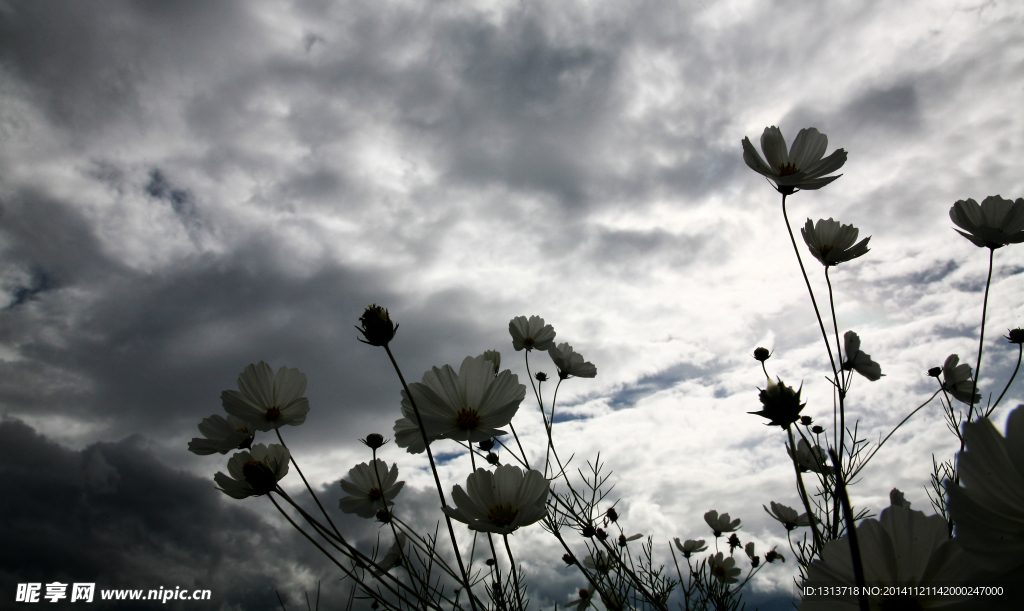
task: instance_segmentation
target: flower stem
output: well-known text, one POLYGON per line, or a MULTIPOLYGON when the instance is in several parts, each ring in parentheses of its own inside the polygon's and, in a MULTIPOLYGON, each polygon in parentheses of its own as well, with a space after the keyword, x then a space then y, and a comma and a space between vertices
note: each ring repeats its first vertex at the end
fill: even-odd
MULTIPOLYGON (((289 450, 289 454, 292 463, 295 467, 306 487, 309 492, 329 524, 340 539, 341 537, 340 532, 333 523, 303 474, 293 454, 289 450)), ((287 447, 280 433, 279 428, 275 428, 275 431, 281 444, 287 449, 287 447)))
MULTIPOLYGON (((995 248, 990 248, 990 256, 988 274, 983 302, 983 312, 981 324, 978 353, 971 393, 971 402, 969 408, 967 421, 971 423, 973 415, 975 395, 978 383, 980 379, 980 365, 982 357, 986 317, 987 313, 987 304, 993 268, 994 252, 995 248)), ((961 452, 963 449, 963 442, 961 445, 961 452)))
POLYGON ((508 540, 508 534, 502 536, 503 537, 506 550, 511 566, 510 571, 513 578, 513 584, 515 589, 518 608, 521 611, 525 611, 523 603, 518 572, 513 555, 512 554, 508 540))
POLYGON ((865 579, 853 512, 846 492, 846 483, 843 479, 840 461, 834 450, 829 449, 829 454, 836 471, 836 493, 840 498, 845 518, 847 534, 851 552, 855 581, 858 591, 858 600, 861 611, 869 611, 869 605, 866 592, 865 579))
POLYGON ((802 479, 798 459, 798 451, 791 428, 787 427, 786 429, 792 451, 792 460, 794 465, 798 487, 798 491, 806 511, 814 539, 815 546, 820 554, 823 549, 823 544, 820 533, 818 531, 816 514, 812 511, 805 487, 802 479))
POLYGON ((1018 360, 1012 375, 996 402, 986 411, 985 416, 987 418, 999 403, 1012 383, 1020 367, 1022 360, 1022 355, 1024 355, 1024 344, 1019 344, 1018 360))

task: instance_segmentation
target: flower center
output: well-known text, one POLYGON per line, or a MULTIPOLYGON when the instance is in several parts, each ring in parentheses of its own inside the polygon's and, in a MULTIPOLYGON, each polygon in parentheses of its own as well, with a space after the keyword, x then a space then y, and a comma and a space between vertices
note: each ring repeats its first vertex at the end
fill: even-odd
POLYGON ((713 575, 719 578, 723 578, 726 574, 726 570, 724 566, 715 564, 712 568, 713 575))
POLYGON ((380 489, 375 487, 368 490, 368 498, 372 501, 376 501, 382 499, 383 495, 380 489))
POLYGON ((879 609, 883 611, 921 611, 922 607, 916 596, 906 595, 891 595, 883 598, 879 603, 879 609))
POLYGON ((512 523, 518 514, 518 510, 507 504, 499 504, 490 508, 487 517, 489 522, 494 525, 500 527, 505 527, 512 523))
POLYGON ((251 486, 257 495, 265 494, 276 487, 276 479, 275 475, 268 465, 256 460, 249 460, 244 463, 242 467, 242 471, 246 482, 251 486))
POLYGON ((788 176, 796 174, 800 171, 792 162, 790 162, 779 166, 779 176, 788 176))
POLYGON ((469 408, 460 411, 456 418, 456 423, 457 427, 463 430, 473 430, 480 426, 481 421, 476 409, 469 408))
POLYGON ((265 417, 266 420, 272 422, 279 420, 281 417, 281 412, 280 408, 276 406, 271 406, 267 411, 265 417))
POLYGON ((535 345, 535 341, 534 338, 530 337, 525 337, 522 342, 526 348, 531 348, 535 345))

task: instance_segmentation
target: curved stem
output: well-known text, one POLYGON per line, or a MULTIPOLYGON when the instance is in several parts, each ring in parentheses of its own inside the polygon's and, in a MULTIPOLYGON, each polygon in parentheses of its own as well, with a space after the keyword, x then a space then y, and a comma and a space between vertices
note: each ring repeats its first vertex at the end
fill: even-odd
POLYGON ((976 389, 980 379, 980 365, 982 356, 987 308, 987 304, 993 268, 994 252, 995 248, 990 248, 990 256, 988 274, 983 302, 983 312, 980 331, 979 346, 971 395, 971 402, 968 413, 968 422, 972 422, 976 389))
POLYGON ((859 467, 850 474, 851 479, 855 477, 873 457, 890 437, 905 423, 921 409, 931 402, 942 390, 941 388, 935 391, 931 397, 915 409, 909 414, 881 441, 867 458, 861 463, 859 467))
POLYGON ((1002 399, 1012 383, 1020 367, 1022 360, 1022 355, 1024 355, 1024 344, 1019 344, 1018 360, 1013 373, 996 402, 986 411, 985 415, 986 419, 992 412, 1002 399))

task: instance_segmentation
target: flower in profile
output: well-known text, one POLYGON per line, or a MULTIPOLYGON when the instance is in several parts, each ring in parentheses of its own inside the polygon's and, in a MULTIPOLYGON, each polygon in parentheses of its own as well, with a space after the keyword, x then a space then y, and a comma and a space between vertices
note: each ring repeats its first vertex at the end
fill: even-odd
POLYGON ((551 325, 545 325, 544 319, 538 316, 532 316, 528 319, 524 316, 517 316, 509 322, 509 331, 513 340, 513 347, 517 352, 525 348, 528 352, 534 349, 544 351, 554 346, 555 331, 551 325))
POLYGON ((744 551, 756 568, 759 560, 755 552, 755 542, 748 542, 744 547, 744 551))
POLYGON ((706 522, 711 528, 715 537, 719 537, 726 532, 734 532, 740 528, 741 520, 737 519, 730 521, 730 517, 728 513, 724 513, 719 516, 717 510, 710 510, 703 515, 706 522))
POLYGON ((787 151, 786 142, 778 127, 772 126, 764 129, 760 142, 765 159, 758 153, 746 136, 742 142, 744 160, 750 168, 772 181, 779 192, 788 195, 798 190, 816 190, 830 183, 840 176, 825 176, 843 167, 847 158, 845 149, 839 149, 823 159, 827 146, 827 137, 814 128, 805 128, 799 132, 791 148, 787 151))
POLYGON ((572 346, 567 343, 561 343, 557 347, 551 346, 547 351, 559 371, 559 377, 564 380, 570 377, 579 377, 594 378, 597 372, 596 367, 592 363, 584 361, 582 356, 573 350, 572 346))
POLYGON ((495 376, 500 370, 501 356, 499 351, 495 350, 486 350, 481 356, 486 360, 493 363, 494 370, 495 376))
POLYGON ((255 436, 255 428, 250 424, 230 414, 226 418, 216 414, 202 420, 198 427, 205 438, 193 438, 188 445, 188 450, 198 455, 209 455, 215 453, 225 454, 231 450, 244 449, 250 446, 255 436))
POLYGON ((763 506, 766 512, 771 516, 783 524, 787 531, 792 531, 795 527, 810 526, 808 515, 805 513, 798 515, 797 511, 787 506, 770 501, 771 509, 763 506))
POLYGON ((772 353, 767 349, 763 347, 759 347, 754 350, 753 356, 756 360, 763 363, 769 359, 772 353))
POLYGON ((395 543, 391 546, 382 559, 376 563, 380 570, 371 567, 370 572, 379 579, 392 568, 396 566, 401 566, 401 561, 403 557, 403 549, 407 540, 406 534, 402 532, 398 532, 395 543))
POLYGON ((907 509, 911 509, 911 502, 906 501, 904 493, 894 487, 890 492, 890 505, 901 507, 907 509))
MULTIPOLYGON (((829 471, 827 454, 820 446, 816 445, 812 448, 802 437, 797 443, 797 451, 796 460, 802 472, 812 471, 816 473, 825 473, 829 471)), ((792 458, 793 456, 792 448, 787 444, 786 450, 792 458)))
POLYGON ((442 509, 449 517, 466 524, 473 530, 506 535, 521 527, 540 521, 547 516, 546 502, 549 491, 548 482, 538 470, 530 470, 525 474, 516 466, 507 465, 496 468, 493 473, 484 469, 478 469, 467 477, 466 490, 457 484, 452 491, 452 497, 456 507, 447 506, 442 509))
POLYGON ((736 567, 736 560, 730 556, 725 558, 723 552, 719 552, 708 558, 711 575, 723 583, 729 584, 736 583, 741 572, 740 568, 736 567))
POLYGON ((979 392, 975 392, 972 399, 972 390, 974 386, 971 367, 966 364, 959 364, 959 355, 953 354, 947 358, 942 367, 942 373, 943 379, 942 388, 959 400, 970 405, 980 402, 981 396, 979 392))
POLYGON ((846 360, 841 364, 844 370, 853 370, 859 373, 865 377, 870 381, 877 381, 882 375, 880 365, 873 361, 870 356, 860 350, 860 340, 857 334, 852 331, 847 331, 844 335, 844 351, 846 355, 846 360))
POLYGON ((362 342, 374 346, 386 346, 394 337, 399 325, 392 323, 387 309, 374 304, 366 308, 363 314, 359 319, 362 328, 356 327, 363 335, 365 339, 356 338, 362 342))
MULTIPOLYGON (((478 442, 507 433, 498 428, 509 424, 525 395, 525 388, 508 369, 495 376, 493 363, 482 356, 465 358, 457 375, 449 365, 426 372, 420 383, 409 384, 409 390, 422 418, 429 440, 447 438, 461 441, 478 442)), ((425 447, 409 395, 403 389, 401 406, 403 417, 396 422, 394 429, 396 443, 411 453, 423 452, 425 447)))
POLYGON ((392 505, 404 485, 405 481, 397 481, 398 473, 397 463, 389 471, 385 462, 380 459, 374 459, 372 464, 361 463, 352 468, 348 473, 348 480, 342 479, 340 486, 349 495, 340 499, 339 506, 344 513, 353 513, 364 518, 374 518, 378 509, 383 509, 385 504, 392 505))
POLYGON ((595 552, 597 556, 589 555, 584 559, 584 566, 601 574, 606 574, 610 571, 612 566, 610 557, 605 554, 605 552, 599 550, 595 552))
POLYGON ((989 419, 963 423, 963 433, 966 449, 958 454, 957 468, 961 481, 961 487, 947 483, 949 511, 956 526, 956 539, 977 565, 988 570, 1001 572, 1011 570, 1024 564, 1024 406, 1019 405, 1008 415, 1005 437, 998 432, 989 419))
POLYGON ((232 498, 241 499, 251 496, 263 495, 275 489, 278 481, 288 473, 290 453, 283 445, 272 444, 268 447, 263 444, 255 444, 250 450, 235 453, 228 462, 228 470, 230 477, 219 471, 214 477, 219 489, 232 498))
POLYGON ((306 387, 306 376, 297 369, 282 366, 275 375, 269 365, 262 361, 257 364, 250 364, 240 375, 237 381, 238 391, 226 390, 221 393, 222 405, 228 413, 254 425, 256 430, 266 432, 286 424, 295 426, 303 423, 309 410, 309 400, 302 396, 306 387))
POLYGON ((674 542, 676 546, 685 557, 688 558, 694 553, 704 551, 708 548, 704 540, 687 540, 681 544, 679 538, 674 538, 674 542))
POLYGON ((814 225, 809 217, 801 233, 813 256, 826 267, 848 261, 866 254, 869 250, 867 246, 870 236, 856 243, 859 232, 857 228, 851 225, 842 225, 831 218, 818 220, 814 225))
POLYGON ((1024 197, 1013 201, 995 195, 985 198, 980 205, 973 199, 959 200, 951 208, 949 214, 952 221, 964 231, 956 228, 956 231, 979 247, 999 248, 1005 245, 1024 242, 1024 197))
POLYGON ((800 411, 807 405, 800 403, 800 397, 802 386, 795 391, 790 387, 784 385, 779 378, 777 384, 768 379, 768 388, 760 390, 759 397, 763 407, 760 411, 749 413, 761 416, 769 420, 768 426, 777 425, 784 429, 786 429, 800 418, 800 411))
POLYGON ((567 607, 576 607, 576 611, 583 611, 591 605, 593 595, 595 588, 592 583, 588 588, 579 590, 578 594, 578 598, 566 604, 567 607))
MULTIPOLYGON (((863 519, 856 528, 866 585, 873 589, 868 601, 871 609, 925 609, 941 607, 955 602, 951 596, 923 595, 929 592, 942 593, 937 586, 951 586, 962 583, 971 576, 971 567, 967 557, 956 541, 949 538, 947 522, 939 515, 926 516, 921 512, 898 506, 890 506, 882 511, 880 519, 863 519), (893 595, 891 586, 901 586, 900 594, 893 595)), ((849 542, 846 535, 826 543, 820 558, 809 565, 805 586, 851 587, 856 585, 849 542)), ((799 607, 802 611, 859 609, 857 597, 807 596, 799 607)))
POLYGON ((378 449, 390 441, 385 439, 382 435, 375 433, 370 434, 364 439, 358 440, 362 443, 373 450, 378 449))

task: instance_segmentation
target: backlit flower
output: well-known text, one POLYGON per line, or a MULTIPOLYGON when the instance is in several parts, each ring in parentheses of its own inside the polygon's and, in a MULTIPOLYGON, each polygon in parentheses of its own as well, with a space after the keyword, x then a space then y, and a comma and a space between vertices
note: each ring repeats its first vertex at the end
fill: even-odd
POLYGON ((544 319, 538 316, 532 316, 528 319, 524 316, 517 316, 509 322, 509 331, 512 337, 514 350, 519 351, 525 348, 528 352, 534 349, 546 351, 554 345, 555 332, 551 325, 545 325, 544 319))
POLYGON ((495 376, 500 370, 501 356, 499 351, 495 350, 487 350, 481 355, 484 359, 493 363, 494 370, 495 376))
POLYGON ((848 261, 866 254, 869 250, 867 246, 870 236, 856 243, 859 232, 857 228, 851 225, 842 225, 831 218, 818 220, 814 225, 809 217, 801 233, 813 256, 826 266, 832 266, 848 261))
MULTIPOLYGON (((936 586, 949 586, 961 583, 971 574, 970 563, 957 542, 949 538, 947 522, 939 515, 930 516, 898 506, 890 506, 882 511, 880 519, 863 519, 856 528, 866 585, 876 593, 869 596, 870 609, 927 609, 940 607, 956 601, 936 586), (893 595, 891 586, 905 587, 899 594, 893 595), (923 595, 933 591, 935 595, 923 595)), ((804 586, 826 586, 851 588, 856 585, 849 542, 845 536, 825 544, 821 558, 811 563, 804 586)), ((799 608, 803 611, 858 610, 859 606, 857 596, 806 596, 799 608)))
MULTIPOLYGON (((483 356, 465 358, 457 375, 449 365, 426 372, 421 383, 411 383, 409 388, 430 440, 445 438, 463 441, 478 442, 508 433, 498 428, 509 424, 525 395, 525 386, 519 384, 517 376, 506 369, 495 376, 494 364, 483 356)), ((403 389, 401 406, 403 417, 396 422, 394 429, 396 443, 412 453, 423 452, 425 448, 415 412, 407 394, 403 389)))
POLYGON ((973 199, 959 200, 951 208, 949 213, 952 221, 964 231, 956 228, 956 231, 979 247, 999 248, 1008 244, 1024 242, 1024 197, 1011 201, 996 195, 985 198, 980 205, 973 199))
POLYGON ((548 348, 548 353, 559 371, 559 375, 561 379, 566 379, 570 376, 592 378, 596 376, 596 366, 589 362, 585 362, 580 354, 574 351, 571 345, 567 343, 563 343, 555 347, 548 348))
POLYGON ((302 396, 306 387, 306 376, 297 369, 281 367, 275 375, 269 365, 262 361, 257 364, 249 364, 237 379, 238 391, 226 390, 221 393, 222 405, 228 413, 254 425, 258 431, 268 431, 286 424, 295 426, 304 422, 309 409, 309 400, 302 396))
POLYGON ((760 142, 765 158, 761 157, 746 136, 742 142, 744 160, 750 168, 772 181, 780 193, 791 194, 798 190, 812 190, 819 189, 833 181, 840 176, 824 176, 841 168, 847 159, 847 152, 840 148, 827 157, 823 158, 827 145, 827 137, 814 128, 801 129, 788 152, 785 140, 778 127, 772 126, 764 130, 760 142))
POLYGON ((787 506, 770 501, 771 509, 763 506, 766 512, 771 516, 783 524, 787 531, 791 531, 797 527, 810 525, 808 515, 805 513, 798 515, 797 511, 787 506))
POLYGON ((272 443, 269 447, 262 444, 256 444, 250 450, 235 453, 228 462, 228 470, 230 477, 219 471, 214 477, 219 489, 229 496, 238 499, 266 494, 276 488, 277 482, 288 473, 290 454, 284 446, 272 443))
POLYGON ((694 553, 704 551, 708 548, 704 540, 687 540, 681 544, 679 538, 674 538, 674 542, 679 551, 683 553, 684 557, 689 558, 694 553))
POLYGON ((217 453, 225 454, 232 450, 247 448, 251 443, 255 434, 255 428, 250 424, 232 415, 228 415, 227 419, 216 414, 202 420, 198 427, 205 438, 193 438, 188 445, 188 450, 198 455, 206 455, 217 453))
POLYGON ((567 607, 576 607, 576 611, 583 611, 591 605, 592 601, 592 597, 595 589, 592 583, 588 588, 579 590, 577 599, 573 600, 566 604, 567 607))
POLYGON ((800 412, 806 404, 799 403, 802 387, 795 391, 790 387, 784 385, 779 378, 777 384, 769 379, 766 389, 760 390, 759 397, 763 407, 758 411, 749 413, 761 416, 769 420, 768 426, 777 425, 786 430, 800 418, 800 412))
POLYGON ((358 341, 375 346, 386 346, 394 337, 397 331, 398 325, 391 320, 387 309, 374 304, 365 308, 363 315, 359 319, 362 327, 356 327, 363 335, 365 339, 356 338, 358 341))
MULTIPOLYGON (((818 473, 825 473, 829 468, 827 455, 824 449, 817 445, 812 448, 802 437, 797 444, 797 462, 802 472, 811 471, 818 473)), ((792 458, 793 455, 792 450, 787 443, 787 451, 792 458)))
POLYGON ((520 527, 530 525, 543 519, 547 515, 546 505, 549 489, 547 481, 539 471, 531 470, 524 474, 518 467, 509 465, 496 468, 493 473, 484 469, 478 469, 468 476, 465 490, 457 484, 452 491, 452 497, 456 507, 447 506, 442 509, 451 518, 466 524, 473 530, 506 535, 520 527))
POLYGON ((956 528, 956 539, 978 565, 989 570, 1007 571, 1024 565, 1024 406, 1016 406, 1007 419, 1005 437, 998 432, 990 420, 986 419, 964 423, 963 428, 966 449, 958 454, 957 469, 962 486, 946 485, 949 494, 948 507, 956 528))
POLYGON ((842 365, 843 370, 852 370, 856 371, 871 381, 877 381, 882 375, 880 365, 874 362, 869 355, 860 350, 860 340, 856 333, 852 331, 847 331, 844 335, 844 351, 846 358, 842 365))
POLYGON ((972 378, 972 368, 966 364, 958 364, 959 360, 958 355, 954 354, 948 357, 942 367, 942 374, 943 378, 942 387, 957 399, 967 404, 978 403, 981 399, 980 393, 976 391, 973 397, 973 403, 971 392, 974 385, 972 378))
POLYGON ((385 503, 393 505, 393 500, 399 493, 404 485, 405 481, 397 481, 398 473, 397 463, 389 471, 385 462, 380 459, 374 459, 372 464, 361 463, 352 468, 348 473, 348 480, 343 479, 340 484, 342 488, 349 496, 341 498, 339 504, 342 511, 346 513, 353 513, 364 518, 373 518, 378 510, 383 508, 385 503))
POLYGON ((720 516, 716 510, 710 510, 704 514, 704 518, 707 524, 711 527, 713 533, 717 538, 726 532, 734 532, 740 527, 741 519, 730 520, 729 513, 725 513, 720 516))
POLYGON ((740 568, 736 567, 736 560, 730 556, 726 557, 721 551, 707 558, 711 575, 718 580, 724 583, 730 584, 738 582, 738 577, 742 572, 740 568))

